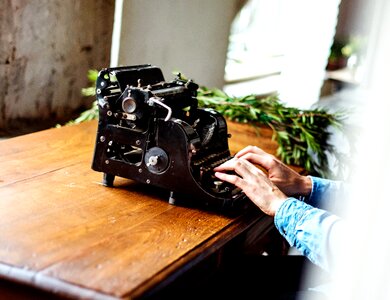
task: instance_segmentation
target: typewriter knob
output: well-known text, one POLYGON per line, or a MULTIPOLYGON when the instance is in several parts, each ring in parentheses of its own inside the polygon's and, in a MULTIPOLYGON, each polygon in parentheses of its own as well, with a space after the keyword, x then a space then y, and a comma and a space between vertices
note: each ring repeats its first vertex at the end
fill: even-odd
POLYGON ((137 106, 136 103, 135 99, 131 97, 126 97, 122 102, 122 107, 123 111, 130 114, 134 112, 135 111, 137 106))
POLYGON ((167 153, 162 149, 158 147, 153 147, 146 152, 145 157, 145 163, 149 171, 153 173, 161 173, 166 170, 167 166, 168 168, 169 161, 167 153))
POLYGON ((155 166, 158 162, 158 156, 150 156, 148 160, 147 166, 155 166))

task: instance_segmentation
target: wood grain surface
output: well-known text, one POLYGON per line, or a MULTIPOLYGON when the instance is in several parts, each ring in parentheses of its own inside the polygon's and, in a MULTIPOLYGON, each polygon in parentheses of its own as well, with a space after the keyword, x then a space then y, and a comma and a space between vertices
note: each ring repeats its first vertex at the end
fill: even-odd
MULTIPOLYGON (((96 120, 78 125, 46 130, 6 140, 0 141, 0 277, 63 295, 76 298, 136 298, 163 282, 172 280, 249 228, 260 219, 271 226, 273 221, 255 209, 233 217, 210 211, 170 205, 165 191, 137 183, 126 178, 117 178, 113 189, 101 185, 102 174, 91 169, 97 125, 96 120)), ((228 127, 232 136, 228 143, 233 154, 248 144, 261 146, 264 150, 274 153, 277 146, 271 139, 271 132, 267 128, 261 129, 259 136, 253 128, 246 125, 229 122, 228 127)))

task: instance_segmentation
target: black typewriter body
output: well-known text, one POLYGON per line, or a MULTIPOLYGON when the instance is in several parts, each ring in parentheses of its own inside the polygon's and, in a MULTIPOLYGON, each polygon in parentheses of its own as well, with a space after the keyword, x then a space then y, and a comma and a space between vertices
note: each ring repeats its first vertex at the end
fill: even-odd
POLYGON ((99 110, 99 120, 92 169, 103 173, 103 185, 113 186, 115 176, 131 179, 144 184, 159 187, 170 192, 169 203, 176 204, 203 206, 213 208, 229 209, 242 206, 247 203, 245 194, 239 189, 229 183, 223 182, 214 177, 213 168, 231 158, 228 143, 227 123, 222 115, 215 110, 198 107, 197 94, 198 85, 190 80, 182 80, 179 76, 170 82, 166 82, 160 68, 150 65, 133 66, 101 69, 96 82, 96 94, 99 110))

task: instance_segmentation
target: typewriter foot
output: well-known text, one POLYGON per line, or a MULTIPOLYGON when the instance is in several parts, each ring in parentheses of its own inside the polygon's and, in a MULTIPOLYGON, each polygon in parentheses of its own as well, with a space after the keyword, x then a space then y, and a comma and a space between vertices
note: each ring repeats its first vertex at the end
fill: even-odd
POLYGON ((174 192, 172 190, 170 193, 169 200, 169 204, 170 204, 174 205, 176 201, 174 192))
POLYGON ((103 176, 102 184, 105 186, 109 187, 113 187, 113 183, 115 178, 115 175, 111 175, 111 174, 104 173, 103 176))

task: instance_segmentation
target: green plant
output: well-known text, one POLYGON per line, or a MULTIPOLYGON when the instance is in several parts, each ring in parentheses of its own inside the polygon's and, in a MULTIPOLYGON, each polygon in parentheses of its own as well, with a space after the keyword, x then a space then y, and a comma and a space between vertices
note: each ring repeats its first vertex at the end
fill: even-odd
POLYGON ((273 138, 278 144, 277 154, 284 163, 300 166, 306 169, 308 173, 327 178, 335 178, 340 176, 333 173, 328 163, 329 155, 338 159, 339 164, 343 163, 341 156, 330 142, 331 132, 331 127, 341 131, 343 126, 342 122, 346 114, 341 112, 335 113, 330 113, 324 109, 302 110, 292 107, 288 107, 281 102, 277 95, 272 95, 267 97, 261 98, 251 95, 243 97, 231 97, 219 89, 209 89, 205 87, 201 87, 198 92, 198 99, 200 106, 210 107, 215 109, 231 120, 244 123, 249 123, 256 127, 264 125, 269 126, 273 131, 273 138))
MULTIPOLYGON (((202 85, 198 90, 197 98, 199 106, 212 108, 224 115, 227 119, 238 122, 251 124, 255 127, 268 126, 273 130, 273 138, 278 144, 277 155, 284 163, 303 167, 308 173, 326 178, 336 178, 340 175, 333 172, 329 165, 329 157, 335 157, 339 165, 339 169, 342 169, 343 160, 340 154, 330 142, 331 128, 339 130, 343 129, 343 120, 347 114, 343 112, 331 113, 323 108, 304 110, 287 106, 281 102, 277 95, 260 98, 253 95, 242 97, 231 97, 221 90, 216 88, 210 89, 202 85)), ((95 100, 91 108, 85 111, 76 119, 68 123, 70 125, 98 118, 98 107, 95 100)), ((83 96, 95 96, 95 84, 98 72, 97 70, 92 70, 87 74, 93 86, 82 89, 83 96)))

